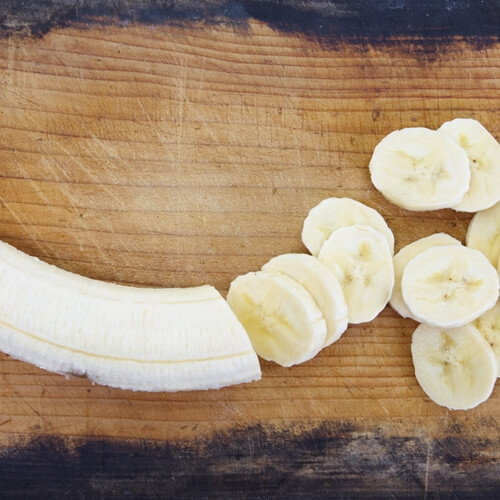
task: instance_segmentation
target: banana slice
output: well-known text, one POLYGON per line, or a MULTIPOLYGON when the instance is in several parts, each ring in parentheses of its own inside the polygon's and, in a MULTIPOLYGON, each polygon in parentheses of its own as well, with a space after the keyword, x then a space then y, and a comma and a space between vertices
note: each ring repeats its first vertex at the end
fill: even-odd
POLYGON ((464 149, 469 159, 471 174, 470 186, 462 201, 453 207, 456 211, 477 212, 489 208, 500 200, 500 145, 485 127, 476 120, 458 118, 451 121, 443 123, 437 131, 448 136, 464 149))
POLYGON ((418 211, 438 209, 455 206, 460 203, 469 188, 470 174, 469 160, 465 151, 446 135, 426 128, 417 127, 394 131, 385 137, 375 148, 369 167, 373 184, 391 202, 403 208, 418 211))
POLYGON ((490 309, 478 318, 474 323, 475 326, 485 338, 492 348, 495 354, 497 362, 500 368, 500 301, 498 301, 494 307, 490 309))
POLYGON ((435 246, 423 251, 409 261, 404 269, 401 283, 403 299, 414 317, 421 322, 431 325, 446 328, 458 327, 474 320, 496 303, 499 295, 499 277, 496 270, 482 253, 463 246, 451 245, 435 246))
POLYGON ((328 346, 340 338, 347 328, 348 324, 348 311, 341 287, 337 279, 331 271, 315 257, 305 254, 285 254, 273 258, 262 267, 263 271, 274 271, 286 275, 301 284, 311 295, 324 317, 327 325, 327 333, 324 346, 328 346))
POLYGON ((350 198, 337 198, 333 197, 324 200, 311 209, 304 222, 302 233, 302 241, 312 255, 317 257, 323 244, 329 237, 332 232, 338 228, 357 224, 362 225, 371 226, 380 232, 386 237, 390 247, 391 253, 394 253, 394 237, 392 232, 383 218, 376 210, 350 198))
POLYGON ((452 245, 461 245, 460 241, 445 233, 435 233, 435 234, 419 239, 402 248, 393 258, 395 282, 391 298, 389 302, 395 311, 399 313, 402 317, 415 319, 403 299, 401 287, 401 282, 404 269, 408 262, 414 257, 423 251, 433 246, 452 245))
POLYGON ((324 345, 327 331, 325 319, 309 292, 300 284, 292 278, 272 271, 260 271, 237 277, 231 284, 227 297, 227 301, 246 330, 255 350, 260 357, 287 367, 304 362, 315 356, 324 345))
POLYGON ((227 385, 256 380, 261 376, 258 359, 243 328, 225 301, 213 287, 205 286, 189 289, 142 289, 117 285, 94 280, 64 271, 30 256, 0 241, 0 349, 13 357, 35 364, 42 368, 60 373, 72 373, 87 376, 98 383, 124 389, 148 391, 172 391, 217 388, 227 385))
POLYGON ((369 321, 375 318, 386 305, 391 295, 394 283, 394 276, 391 252, 385 236, 370 226, 354 225, 335 230, 321 248, 318 258, 330 269, 340 282, 348 308, 349 322, 355 324, 369 321))
MULTIPOLYGON (((475 214, 470 223, 466 235, 466 245, 471 248, 477 249, 487 256, 491 263, 495 266, 500 274, 500 201, 492 207, 475 214)), ((500 188, 497 180, 495 187, 500 190, 500 188)))
POLYGON ((411 350, 417 380, 424 391, 435 403, 448 408, 464 410, 472 408, 485 401, 492 393, 497 376, 498 370, 496 358, 489 344, 475 327, 469 324, 456 329, 445 329, 433 327, 426 325, 421 325, 413 332, 411 350))

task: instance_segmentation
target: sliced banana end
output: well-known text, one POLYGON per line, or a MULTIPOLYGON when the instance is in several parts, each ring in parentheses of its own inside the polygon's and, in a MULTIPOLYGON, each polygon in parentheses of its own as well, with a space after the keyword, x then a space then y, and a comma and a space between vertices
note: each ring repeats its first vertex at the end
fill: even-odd
POLYGON ((492 392, 497 378, 498 370, 497 362, 493 350, 477 329, 470 324, 456 329, 445 329, 433 327, 426 325, 421 325, 413 332, 411 350, 417 381, 429 398, 438 404, 453 410, 465 410, 473 408, 488 399, 492 392))
POLYGON ((324 345, 327 331, 325 319, 308 291, 295 280, 284 275, 270 271, 261 271, 237 277, 231 284, 227 297, 228 303, 244 327, 257 354, 262 358, 287 367, 304 362, 315 356, 324 345))
POLYGON ((157 391, 201 390, 260 379, 259 362, 243 327, 217 290, 209 286, 180 289, 148 289, 121 286, 90 279, 62 270, 29 256, 5 243, 0 242, 0 349, 15 358, 32 363, 44 369, 64 374, 85 375, 97 383, 130 390, 157 391))

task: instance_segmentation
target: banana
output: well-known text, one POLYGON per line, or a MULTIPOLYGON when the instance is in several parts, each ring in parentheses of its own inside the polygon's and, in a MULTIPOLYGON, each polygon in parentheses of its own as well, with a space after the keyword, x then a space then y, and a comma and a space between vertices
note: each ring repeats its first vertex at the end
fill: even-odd
POLYGON ((471 173, 467 153, 451 139, 442 133, 421 127, 416 127, 394 131, 388 135, 376 146, 369 164, 371 179, 375 187, 391 202, 405 209, 417 211, 440 209, 455 206, 461 202, 469 187, 471 173))
POLYGON ((152 289, 128 287, 89 279, 57 268, 24 253, 5 243, 0 241, 0 349, 13 357, 32 363, 44 369, 64 374, 85 375, 97 383, 125 389, 148 391, 173 391, 207 389, 256 380, 261 376, 258 359, 243 328, 221 295, 211 285, 188 289, 152 289))
POLYGON ((341 287, 337 279, 328 268, 313 256, 305 254, 283 254, 272 259, 261 268, 265 271, 274 271, 286 275, 301 284, 311 295, 325 319, 327 327, 327 333, 324 346, 328 346, 340 338, 347 328, 348 324, 348 311, 341 287))
POLYGON ((451 329, 438 328, 425 325, 419 325, 412 335, 411 351, 417 380, 424 391, 433 401, 442 406, 452 409, 466 410, 474 407, 486 400, 492 393, 498 372, 497 362, 492 349, 486 340, 474 326, 469 324, 459 328, 451 329))
POLYGON ((485 127, 476 120, 458 118, 451 121, 443 123, 437 131, 448 136, 464 149, 468 157, 471 173, 470 186, 461 202, 452 207, 457 211, 476 212, 489 208, 500 200, 500 145, 485 127))
POLYGON ((459 245, 446 245, 428 248, 411 259, 404 268, 401 284, 403 298, 414 318, 423 323, 444 328, 452 328, 461 326, 474 320, 496 303, 499 295, 499 277, 496 270, 481 252, 459 245))
POLYGON ((383 234, 387 239, 392 253, 394 253, 394 237, 392 232, 383 218, 376 210, 350 198, 337 198, 333 197, 324 200, 311 209, 304 222, 302 233, 302 241, 312 255, 317 257, 323 244, 328 238, 333 231, 341 227, 349 226, 357 224, 371 226, 383 234))
POLYGON ((415 319, 403 299, 401 288, 401 282, 404 269, 408 262, 414 257, 423 251, 433 246, 450 245, 462 245, 459 241, 445 233, 436 233, 426 237, 422 238, 411 243, 401 249, 393 258, 394 272, 395 281, 391 298, 389 302, 393 309, 397 312, 404 318, 410 318, 415 319))
POLYGON ((300 284, 292 278, 273 271, 259 271, 237 277, 231 284, 227 297, 227 301, 246 330, 255 350, 260 357, 287 367, 304 362, 315 356, 324 345, 327 332, 326 321, 310 293, 300 284))
POLYGON ((485 338, 492 348, 495 354, 497 362, 500 368, 500 301, 498 301, 495 306, 487 311, 476 320, 475 319, 474 325, 485 338))
POLYGON ((375 318, 386 305, 391 295, 394 282, 394 277, 391 251, 386 239, 382 234, 370 226, 357 225, 336 229, 323 245, 318 257, 333 273, 341 284, 348 310, 349 322, 355 324, 369 321, 375 318))
MULTIPOLYGON (((466 235, 466 245, 471 248, 477 249, 487 256, 490 261, 497 269, 500 274, 500 201, 498 203, 486 210, 477 213, 470 221, 466 235)), ((498 179, 494 186, 500 190, 498 179)))

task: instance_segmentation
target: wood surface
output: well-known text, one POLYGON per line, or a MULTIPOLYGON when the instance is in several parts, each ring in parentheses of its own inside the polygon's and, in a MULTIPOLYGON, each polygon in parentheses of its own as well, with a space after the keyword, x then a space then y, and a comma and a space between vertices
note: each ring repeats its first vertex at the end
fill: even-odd
MULTIPOLYGON (((349 196, 379 210, 395 234, 397 249, 420 237, 442 230, 463 241, 470 216, 449 210, 420 213, 404 211, 386 201, 371 185, 367 166, 373 148, 382 137, 394 129, 411 126, 436 127, 453 117, 475 117, 500 139, 500 44, 479 46, 457 38, 431 54, 408 50, 414 41, 400 37, 381 44, 324 44, 296 33, 284 33, 252 18, 244 30, 225 24, 72 26, 54 29, 40 38, 13 36, 0 40, 0 239, 67 270, 98 279, 141 286, 188 286, 211 283, 225 295, 232 278, 256 269, 279 253, 306 251, 300 240, 301 225, 309 209, 328 196, 349 196)), ((490 399, 475 410, 451 412, 429 401, 415 380, 410 353, 410 337, 417 323, 400 318, 388 306, 374 322, 350 327, 341 339, 305 364, 288 369, 263 361, 260 382, 215 391, 167 394, 136 393, 97 386, 83 378, 65 378, 0 354, 0 485, 19 498, 38 492, 75 494, 71 483, 103 497, 158 496, 160 483, 165 496, 188 497, 216 492, 221 498, 239 491, 242 497, 355 495, 492 495, 498 491, 500 392, 498 385, 490 399), (27 466, 38 469, 37 480, 26 481, 27 466)))

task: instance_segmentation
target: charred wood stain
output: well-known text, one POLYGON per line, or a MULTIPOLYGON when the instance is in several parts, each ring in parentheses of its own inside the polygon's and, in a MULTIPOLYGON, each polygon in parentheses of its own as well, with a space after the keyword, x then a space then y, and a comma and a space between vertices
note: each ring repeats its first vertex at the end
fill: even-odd
POLYGON ((445 0, 438 2, 431 0, 339 0, 325 1, 283 0, 266 1, 260 0, 211 0, 203 2, 192 0, 76 0, 23 0, 5 0, 0 3, 0 35, 7 36, 17 33, 41 36, 55 27, 71 26, 90 27, 96 24, 117 24, 142 23, 147 25, 182 24, 197 22, 231 24, 244 30, 250 18, 265 22, 274 29, 284 32, 307 36, 320 42, 324 46, 345 42, 357 44, 392 44, 399 39, 400 49, 433 52, 459 38, 480 46, 497 43, 500 37, 500 0, 445 0), (407 45, 402 39, 412 39, 407 45))
POLYGON ((233 498, 239 498, 345 498, 403 496, 407 498, 421 498, 425 495, 459 498, 494 497, 500 488, 498 465, 499 452, 495 441, 472 439, 457 434, 433 440, 415 437, 389 437, 382 431, 366 431, 351 424, 325 422, 309 430, 286 429, 263 426, 235 429, 191 442, 165 443, 103 439, 70 440, 59 437, 45 437, 0 450, 0 491, 9 494, 8 498, 56 498, 61 495, 70 498, 233 498))

